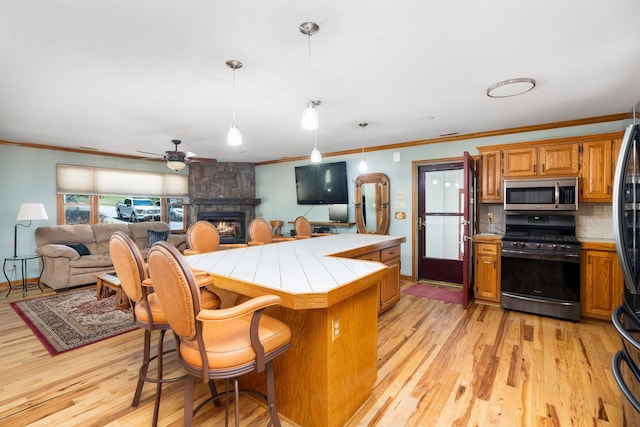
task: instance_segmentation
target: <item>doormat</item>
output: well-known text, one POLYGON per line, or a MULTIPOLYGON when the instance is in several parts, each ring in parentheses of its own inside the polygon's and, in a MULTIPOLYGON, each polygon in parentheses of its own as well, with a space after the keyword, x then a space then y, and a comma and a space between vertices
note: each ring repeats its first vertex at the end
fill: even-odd
POLYGON ((402 291, 402 293, 446 302, 459 304, 463 305, 463 293, 460 291, 418 284, 414 284, 402 291))
POLYGON ((52 356, 128 332, 137 328, 133 320, 131 309, 124 311, 116 309, 115 294, 97 301, 95 286, 76 290, 67 291, 48 296, 16 302, 10 304, 17 313, 52 356))

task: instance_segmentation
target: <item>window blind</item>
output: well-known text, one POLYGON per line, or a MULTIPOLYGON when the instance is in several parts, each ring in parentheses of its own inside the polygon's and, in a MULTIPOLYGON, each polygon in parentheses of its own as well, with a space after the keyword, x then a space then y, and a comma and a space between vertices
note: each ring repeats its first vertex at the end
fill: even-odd
POLYGON ((139 196, 178 197, 188 197, 188 176, 183 174, 162 173, 104 168, 60 164, 56 164, 57 171, 56 175, 57 193, 62 194, 105 194, 139 196))

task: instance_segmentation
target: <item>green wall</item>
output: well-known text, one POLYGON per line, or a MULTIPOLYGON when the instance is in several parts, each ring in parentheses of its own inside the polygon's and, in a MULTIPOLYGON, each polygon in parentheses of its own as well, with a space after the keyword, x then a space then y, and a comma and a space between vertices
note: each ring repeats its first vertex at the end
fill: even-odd
MULTIPOLYGON (((492 137, 472 139, 381 151, 365 152, 368 169, 367 173, 385 173, 390 179, 390 199, 391 215, 389 235, 406 236, 406 243, 402 245, 401 275, 412 275, 412 255, 414 244, 412 237, 412 179, 413 175, 412 162, 433 159, 461 157, 466 150, 473 156, 478 154, 476 147, 481 146, 522 142, 621 131, 625 129, 627 122, 618 121, 593 125, 573 127, 492 137), (404 211, 407 219, 397 220, 394 216, 395 211, 404 211), (400 162, 393 162, 393 152, 400 152, 400 162), (397 198, 397 192, 406 192, 407 198, 397 198), (406 203, 406 208, 396 208, 397 203, 406 203)), ((320 205, 312 207, 305 205, 296 205, 294 166, 310 164, 309 160, 266 165, 256 167, 256 188, 257 196, 263 202, 256 209, 266 220, 279 219, 284 221, 283 233, 287 233, 293 227, 288 222, 303 214, 311 221, 328 221, 328 207, 320 205)), ((362 156, 358 153, 350 155, 324 157, 323 162, 347 161, 348 179, 352 183, 359 174, 358 166, 362 156)), ((353 204, 349 208, 349 221, 355 221, 353 204)), ((350 185, 349 199, 352 204, 354 200, 354 186, 350 185)), ((356 232, 356 227, 349 229, 338 229, 339 232, 356 232)))
MULTIPOLYGON (((166 172, 166 167, 161 163, 120 158, 14 146, 0 144, 0 198, 3 202, 0 206, 0 253, 4 258, 13 255, 13 237, 15 221, 20 204, 28 202, 43 202, 50 219, 32 223, 30 228, 18 227, 18 252, 22 254, 34 253, 35 248, 34 229, 42 225, 52 225, 56 223, 55 168, 56 163, 151 171, 166 172)), ((620 131, 624 130, 628 122, 614 122, 487 138, 482 138, 365 153, 370 172, 386 173, 390 178, 391 212, 390 234, 406 236, 407 241, 402 248, 402 275, 410 275, 412 250, 414 243, 411 239, 412 161, 456 157, 460 157, 465 150, 476 156, 478 146, 620 131), (404 220, 396 220, 392 213, 399 210, 405 211, 408 217, 404 220), (393 162, 393 152, 400 152, 400 162, 393 162), (407 196, 404 200, 396 197, 399 191, 406 192, 407 196), (407 204, 405 209, 396 208, 398 202, 407 204)), ((256 166, 256 197, 263 200, 256 210, 266 219, 280 219, 285 221, 284 233, 292 227, 287 222, 292 221, 299 215, 305 215, 309 220, 328 221, 328 207, 322 206, 296 205, 294 165, 309 164, 308 160, 256 166)), ((324 158, 322 162, 347 161, 349 181, 353 181, 359 173, 358 164, 361 159, 361 153, 324 158)), ((29 271, 29 277, 37 276, 38 271, 34 264, 29 271)), ((349 209, 350 221, 354 220, 353 205, 349 209)), ((353 201, 354 191, 350 185, 350 200, 353 201)), ((342 230, 342 232, 356 232, 354 228, 342 230)))

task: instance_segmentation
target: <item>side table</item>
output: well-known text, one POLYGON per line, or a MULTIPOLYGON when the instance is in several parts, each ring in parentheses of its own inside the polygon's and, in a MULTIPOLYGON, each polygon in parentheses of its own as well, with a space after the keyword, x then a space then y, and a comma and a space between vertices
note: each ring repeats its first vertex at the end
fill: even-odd
POLYGON ((112 273, 97 273, 93 275, 96 277, 96 294, 97 300, 108 297, 110 291, 115 291, 116 297, 116 309, 125 310, 131 307, 130 302, 126 294, 121 288, 120 281, 114 272, 112 273))
POLYGON ((28 270, 28 261, 33 260, 40 260, 40 272, 38 278, 37 284, 41 292, 43 292, 40 281, 44 268, 42 256, 34 254, 35 255, 18 255, 4 258, 3 268, 3 272, 9 286, 9 290, 5 297, 8 297, 12 289, 12 283, 7 272, 7 264, 15 266, 12 270, 14 274, 14 279, 17 279, 17 271, 16 264, 20 263, 21 267, 20 266, 22 285, 22 297, 24 298, 27 292, 28 284, 27 274, 28 270))

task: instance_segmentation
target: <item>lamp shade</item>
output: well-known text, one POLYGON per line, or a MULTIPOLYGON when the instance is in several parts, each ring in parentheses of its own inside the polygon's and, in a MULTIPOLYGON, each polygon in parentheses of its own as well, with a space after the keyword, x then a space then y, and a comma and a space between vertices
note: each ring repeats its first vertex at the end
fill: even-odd
POLYGON ((301 120, 301 128, 307 130, 314 130, 319 128, 319 122, 317 112, 314 106, 309 101, 309 105, 304 109, 301 120))
POLYGON ((183 170, 186 166, 186 163, 182 161, 167 161, 166 164, 168 168, 174 171, 179 171, 183 170))
POLYGON ((242 136, 239 130, 236 126, 235 124, 230 127, 230 128, 227 135, 227 141, 229 145, 233 146, 237 146, 242 145, 242 136))
POLYGON ((47 220, 49 219, 45 209, 42 203, 23 203, 20 207, 16 220, 19 221, 43 220, 47 220))
POLYGON ((311 153, 310 157, 310 161, 314 163, 318 163, 322 161, 322 156, 320 152, 315 146, 311 153))

